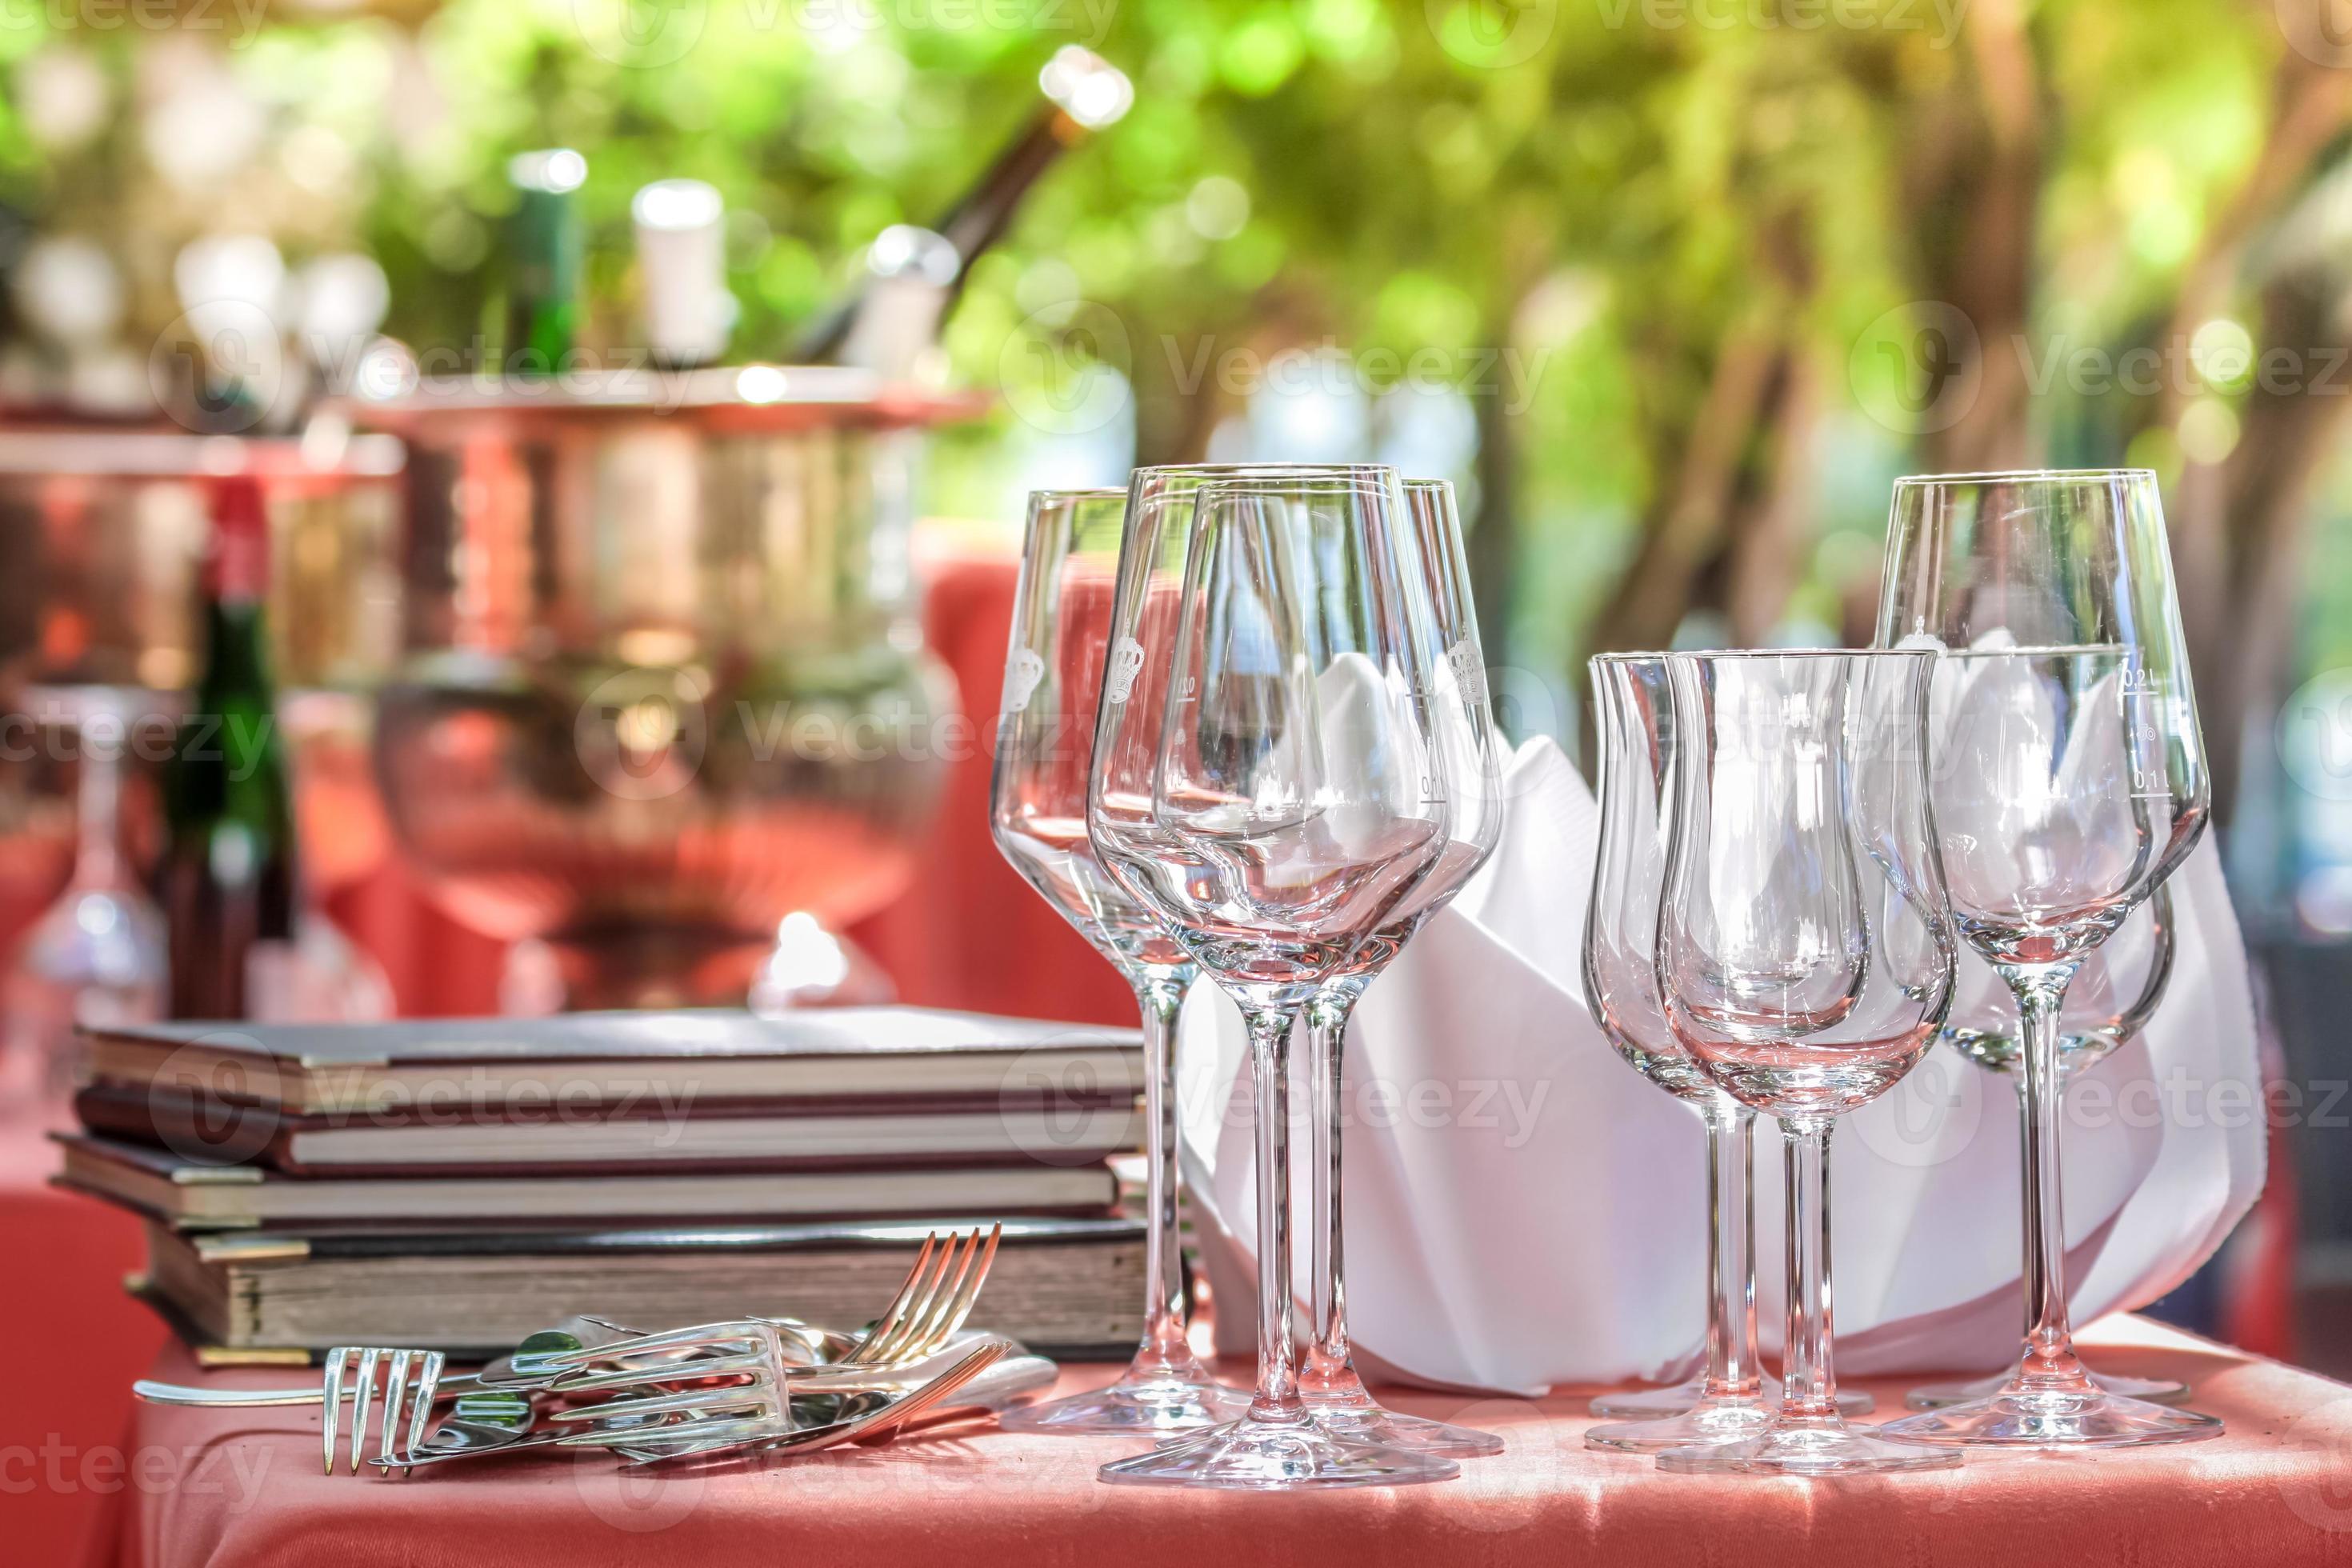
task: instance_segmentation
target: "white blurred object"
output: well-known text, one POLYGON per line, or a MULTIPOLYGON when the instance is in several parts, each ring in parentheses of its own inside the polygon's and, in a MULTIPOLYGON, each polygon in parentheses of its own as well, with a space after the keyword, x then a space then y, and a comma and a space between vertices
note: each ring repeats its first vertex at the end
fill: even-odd
POLYGON ((121 325, 125 310, 124 289, 119 270, 106 250, 90 240, 67 234, 37 238, 28 247, 16 268, 13 289, 17 309, 27 324, 41 336, 69 350, 95 347, 109 343, 121 325))
POLYGON ((932 353, 948 299, 963 264, 954 246, 940 234, 913 225, 894 225, 883 230, 869 247, 864 264, 871 277, 841 347, 840 363, 868 371, 886 382, 914 378, 932 353))
MULTIPOLYGON (((1704 1168, 1697 1121, 1621 1060, 1591 1021, 1583 1001, 1580 949, 1599 823, 1591 794, 1555 743, 1524 744, 1505 779, 1509 805, 1502 841, 1480 877, 1418 934, 1360 1005, 1348 1041, 1347 1247, 1349 1318, 1355 1346, 1398 1374, 1429 1383, 1528 1394, 1555 1384, 1668 1378, 1689 1367, 1704 1336, 1704 1168)), ((2208 1258, 2258 1195, 2264 1173, 2265 1121, 2244 952, 2210 837, 2171 880, 2177 921, 2175 973, 2147 1029, 2070 1085, 2066 1176, 2069 1272, 2077 1320, 2147 1304, 2208 1258)), ((2013 1094, 2004 1081, 1939 1047, 1897 1089, 1842 1123, 1832 1149, 1837 1182, 1835 1272, 1840 1365, 1857 1373, 1991 1369, 2013 1358, 2021 1323, 2018 1140, 2013 1094)), ((1186 1002, 1178 1056, 1182 1168, 1212 1279, 1244 1279, 1255 1232, 1245 1041, 1232 1004, 1202 982, 1186 1002)), ((1775 1343, 1782 1296, 1778 1133, 1760 1126, 1758 1153, 1758 1300, 1768 1343, 1775 1343)), ((1219 1315, 1221 1349, 1245 1348, 1247 1313, 1219 1315)))
POLYGON ((219 49, 184 31, 166 35, 141 51, 139 68, 142 141, 151 163, 168 184, 187 194, 220 185, 248 163, 263 146, 270 120, 268 110, 237 79, 219 49))
POLYGON ((800 1007, 829 1005, 880 1005, 896 1002, 895 988, 877 964, 854 943, 829 930, 814 914, 795 910, 779 921, 776 944, 754 978, 747 1002, 751 1011, 763 1017, 773 1017, 800 1007))
POLYGON ((199 336, 207 335, 214 324, 241 325, 252 310, 276 321, 286 298, 286 269, 281 253, 270 238, 256 234, 219 234, 194 238, 183 247, 173 260, 173 278, 177 298, 199 336))
POLYGON ((1286 462, 1343 463, 1361 461, 1371 450, 1371 402, 1363 376, 1352 360, 1334 347, 1311 349, 1288 349, 1272 358, 1265 366, 1262 381, 1249 395, 1246 415, 1249 447, 1255 458, 1280 453, 1286 462))
POLYGON ((53 153, 69 152, 90 141, 108 123, 113 91, 103 68, 89 52, 69 44, 51 42, 35 50, 19 62, 15 73, 16 104, 30 138, 53 153))
POLYGON ((712 363, 723 356, 737 314, 737 303, 725 283, 725 207, 719 191, 702 181, 671 178, 649 184, 636 191, 632 205, 647 346, 656 361, 667 365, 691 366, 712 363))
POLYGON ((333 391, 347 391, 355 383, 363 356, 390 308, 389 282, 382 268, 371 256, 343 251, 317 256, 296 273, 292 288, 299 334, 304 353, 333 391))

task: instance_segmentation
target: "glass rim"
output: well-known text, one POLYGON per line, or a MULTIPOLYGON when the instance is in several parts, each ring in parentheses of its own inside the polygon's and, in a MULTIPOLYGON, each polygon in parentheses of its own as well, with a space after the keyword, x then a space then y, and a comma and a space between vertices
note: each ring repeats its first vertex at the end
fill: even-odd
POLYGON ((1256 462, 1253 463, 1212 463, 1152 465, 1135 468, 1130 474, 1130 485, 1150 476, 1197 475, 1212 479, 1239 479, 1258 472, 1272 475, 1362 475, 1396 474, 1394 465, 1375 463, 1332 463, 1256 462))
POLYGON ((1949 486, 2034 482, 2106 482, 2119 480, 2155 482, 2157 476, 2151 468, 2115 467, 2078 468, 2037 468, 1904 476, 1895 480, 1895 489, 1924 489, 1949 486))
POLYGON ((1588 664, 1628 664, 1644 662, 1662 662, 1672 656, 1673 650, 1614 650, 1588 656, 1588 664))
POLYGON ((1408 490, 1418 489, 1453 489, 1453 479, 1442 478, 1404 478, 1402 482, 1408 490))
POLYGON ((1033 489, 1027 492, 1028 501, 1033 506, 1042 501, 1109 500, 1116 500, 1124 502, 1128 495, 1126 488, 1089 487, 1033 489))
MULTIPOLYGON (((1750 662, 1788 658, 1935 658, 1943 657, 1943 650, 1929 647, 1864 648, 1830 648, 1813 647, 1776 649, 1704 649, 1673 650, 1664 655, 1665 658, 1727 663, 1735 661, 1750 662)), ((1596 659, 1613 656, 1595 655, 1596 659)))

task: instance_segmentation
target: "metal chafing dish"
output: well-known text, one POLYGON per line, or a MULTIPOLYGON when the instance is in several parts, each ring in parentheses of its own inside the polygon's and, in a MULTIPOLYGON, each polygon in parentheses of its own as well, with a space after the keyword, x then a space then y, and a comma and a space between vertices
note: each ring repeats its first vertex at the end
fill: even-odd
POLYGON ((466 923, 507 939, 543 938, 557 954, 572 1006, 742 999, 785 917, 803 912, 837 927, 882 907, 906 887, 940 770, 935 726, 952 708, 951 688, 922 647, 908 548, 924 428, 978 412, 977 400, 887 388, 854 370, 758 366, 601 377, 596 384, 427 382, 394 398, 349 405, 354 422, 400 436, 409 447, 402 558, 405 660, 379 693, 375 763, 400 846, 434 896, 466 923))

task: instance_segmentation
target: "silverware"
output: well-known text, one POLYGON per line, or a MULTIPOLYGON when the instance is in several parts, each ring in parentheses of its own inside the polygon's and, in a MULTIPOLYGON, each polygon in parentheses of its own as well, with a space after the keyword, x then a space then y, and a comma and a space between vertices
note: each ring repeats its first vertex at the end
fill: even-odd
POLYGON ((857 1416, 814 1427, 792 1429, 788 1407, 780 1418, 748 1421, 687 1421, 658 1428, 648 1442, 627 1431, 585 1434, 565 1442, 609 1447, 634 1464, 646 1465, 743 1451, 781 1454, 803 1452, 881 1436, 937 1407, 1006 1355, 1011 1342, 990 1337, 957 1357, 948 1369, 907 1394, 857 1416))
POLYGON ((677 1380, 664 1370, 686 1356, 703 1357, 691 1363, 696 1376, 879 1365, 923 1358, 947 1346, 967 1321, 998 1250, 1002 1224, 982 1232, 929 1234, 899 1290, 862 1339, 833 1335, 849 1349, 826 1361, 793 1360, 783 1355, 783 1338, 803 1339, 816 1331, 792 1320, 756 1318, 703 1324, 545 1354, 517 1353, 510 1362, 517 1376, 549 1379, 545 1386, 571 1394, 677 1380), (614 1364, 609 1373, 592 1370, 603 1363, 614 1364))
MULTIPOLYGON (((383 1422, 378 1442, 379 1458, 390 1454, 405 1424, 404 1447, 414 1447, 424 1436, 433 1405, 443 1390, 444 1352, 404 1348, 341 1346, 329 1351, 322 1383, 319 1388, 257 1391, 197 1389, 142 1380, 133 1384, 134 1396, 148 1403, 208 1408, 323 1405, 322 1437, 325 1472, 333 1473, 339 1446, 340 1418, 349 1374, 351 1468, 357 1473, 380 1371, 384 1380, 383 1422)), ((446 1380, 451 1384, 472 1383, 462 1375, 446 1380)))

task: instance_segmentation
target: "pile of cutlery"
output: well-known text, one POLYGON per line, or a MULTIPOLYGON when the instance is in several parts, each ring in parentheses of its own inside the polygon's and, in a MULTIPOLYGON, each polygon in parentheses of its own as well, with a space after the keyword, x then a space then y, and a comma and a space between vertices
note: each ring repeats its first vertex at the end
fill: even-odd
POLYGON ((372 1412, 382 1405, 373 1468, 380 1476, 406 1475, 418 1467, 541 1447, 601 1447, 635 1465, 670 1462, 753 1451, 782 1455, 885 1437, 922 1418, 961 1408, 1003 1409, 1051 1385, 1057 1369, 1007 1338, 964 1329, 995 1255, 1001 1229, 929 1235, 899 1289, 868 1330, 849 1334, 787 1318, 751 1318, 647 1333, 584 1314, 540 1333, 475 1373, 446 1374, 441 1352, 394 1347, 338 1347, 329 1352, 319 1387, 264 1391, 212 1390, 140 1381, 133 1392, 148 1403, 205 1407, 322 1406, 324 1468, 331 1475, 346 1431, 352 1473, 360 1470, 372 1412))

